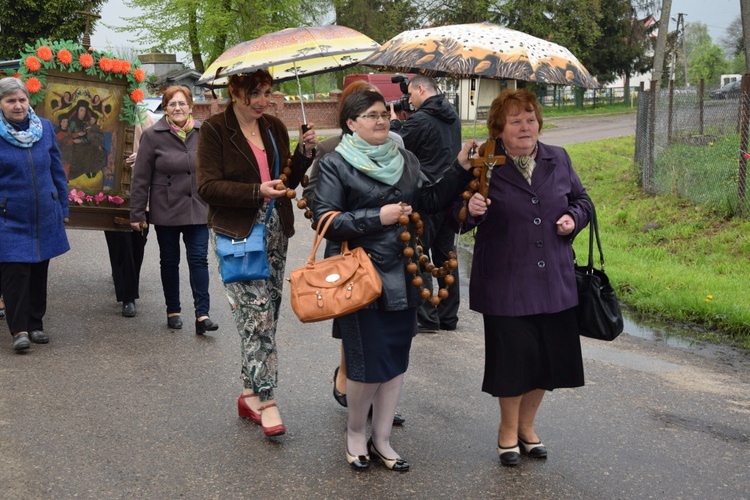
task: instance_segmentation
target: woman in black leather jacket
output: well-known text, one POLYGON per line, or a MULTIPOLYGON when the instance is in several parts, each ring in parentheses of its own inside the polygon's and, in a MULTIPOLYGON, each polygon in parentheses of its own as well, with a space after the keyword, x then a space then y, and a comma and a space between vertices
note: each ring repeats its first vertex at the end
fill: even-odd
POLYGON ((315 193, 314 215, 317 221, 328 211, 340 211, 333 221, 326 235, 329 240, 325 255, 337 253, 341 242, 347 240, 350 248, 361 247, 366 249, 383 282, 382 296, 369 307, 335 320, 334 327, 341 331, 346 354, 348 415, 346 453, 348 462, 357 470, 369 467, 370 452, 392 470, 407 471, 410 465, 390 447, 391 425, 408 364, 411 341, 417 329, 416 311, 420 301, 419 290, 411 284, 412 275, 405 270, 408 260, 403 257, 404 243, 399 237, 402 229, 398 222, 399 216, 417 211, 428 213, 439 211, 458 198, 465 185, 471 180, 469 153, 473 141, 464 146, 453 166, 447 170, 441 182, 429 186, 421 175, 419 162, 413 154, 396 146, 388 136, 390 115, 382 94, 369 90, 350 94, 342 104, 339 117, 341 129, 347 131, 334 151, 319 161, 320 173, 315 193), (373 405, 372 436, 367 442, 366 429, 368 410, 373 405))

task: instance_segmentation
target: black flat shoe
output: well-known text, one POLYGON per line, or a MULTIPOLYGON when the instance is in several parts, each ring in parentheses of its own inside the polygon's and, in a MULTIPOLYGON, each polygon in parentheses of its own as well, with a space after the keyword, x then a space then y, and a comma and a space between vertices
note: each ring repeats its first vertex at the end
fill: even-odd
POLYGON ((354 469, 358 471, 362 471, 368 469, 370 465, 370 455, 363 455, 355 456, 350 454, 348 448, 348 439, 346 431, 345 433, 345 449, 347 461, 354 469))
POLYGON ((14 336, 12 344, 13 351, 20 351, 25 350, 30 348, 31 344, 29 337, 27 333, 21 333, 14 336))
POLYGON ((521 451, 531 458, 540 459, 547 459, 547 451, 541 440, 537 442, 533 443, 526 442, 519 437, 519 442, 521 446, 521 451))
POLYGON ((50 339, 46 333, 40 330, 36 330, 29 332, 28 336, 31 342, 38 344, 44 344, 48 343, 50 339))
POLYGON ((408 472, 410 469, 410 464, 405 460, 401 458, 391 459, 385 458, 375 447, 371 438, 368 442, 368 451, 377 458, 390 470, 398 472, 408 472))
POLYGON ((352 467, 354 469, 358 471, 362 471, 368 469, 370 465, 370 460, 369 456, 365 455, 355 456, 349 454, 348 450, 346 450, 347 461, 352 467))
POLYGON ((0 319, 4 319, 6 316, 6 312, 5 307, 0 307, 0 319))
POLYGON ((201 321, 196 320, 195 325, 196 330, 196 334, 200 335, 206 333, 206 331, 214 331, 218 330, 219 326, 218 324, 213 322, 209 317, 201 321))
POLYGON ((122 316, 131 318, 136 316, 136 309, 134 301, 123 301, 122 310, 122 316))
POLYGON ((336 401, 343 407, 347 407, 347 401, 346 394, 339 392, 336 387, 336 383, 337 375, 340 367, 336 367, 333 378, 334 385, 333 390, 333 395, 336 401))
POLYGON ((520 461, 520 450, 518 444, 512 447, 505 448, 498 446, 498 451, 500 459, 502 465, 507 466, 516 466, 520 461))
POLYGON ((172 329, 182 329, 183 325, 182 321, 181 316, 177 315, 175 316, 168 316, 168 327, 172 329))

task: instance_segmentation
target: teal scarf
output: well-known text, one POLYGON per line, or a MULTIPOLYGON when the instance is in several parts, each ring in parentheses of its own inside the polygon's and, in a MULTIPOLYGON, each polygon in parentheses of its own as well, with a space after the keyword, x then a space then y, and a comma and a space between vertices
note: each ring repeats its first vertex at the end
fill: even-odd
POLYGON ((2 112, 0 112, 0 137, 15 146, 23 148, 30 148, 42 137, 43 129, 41 121, 30 105, 28 109, 29 127, 27 130, 19 130, 15 127, 7 120, 2 112))
POLYGON ((404 169, 404 159, 394 141, 389 137, 383 145, 371 145, 355 133, 352 135, 344 134, 340 143, 335 149, 352 167, 374 179, 391 186, 395 185, 401 177, 404 169))

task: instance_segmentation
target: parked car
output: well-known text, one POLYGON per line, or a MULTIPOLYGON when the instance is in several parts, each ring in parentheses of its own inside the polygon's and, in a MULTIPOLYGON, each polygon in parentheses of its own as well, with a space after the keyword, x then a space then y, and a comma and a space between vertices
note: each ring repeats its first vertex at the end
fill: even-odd
POLYGON ((719 99, 738 98, 740 93, 740 89, 741 81, 737 80, 727 84, 720 88, 709 92, 709 97, 713 99, 719 99))

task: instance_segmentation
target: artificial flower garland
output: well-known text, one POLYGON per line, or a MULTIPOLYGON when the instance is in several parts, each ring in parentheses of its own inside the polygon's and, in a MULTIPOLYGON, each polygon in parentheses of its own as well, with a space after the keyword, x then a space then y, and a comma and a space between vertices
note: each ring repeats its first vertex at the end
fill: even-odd
POLYGON ((88 50, 78 43, 71 41, 54 41, 39 39, 33 46, 27 44, 21 55, 21 61, 18 72, 15 76, 25 82, 30 95, 30 104, 35 105, 43 101, 46 84, 46 72, 51 69, 67 72, 83 71, 104 81, 110 81, 114 78, 127 79, 128 86, 119 119, 133 126, 142 123, 145 118, 145 110, 137 105, 145 99, 143 86, 146 76, 138 61, 133 62, 115 57, 111 54, 89 48, 88 50))

